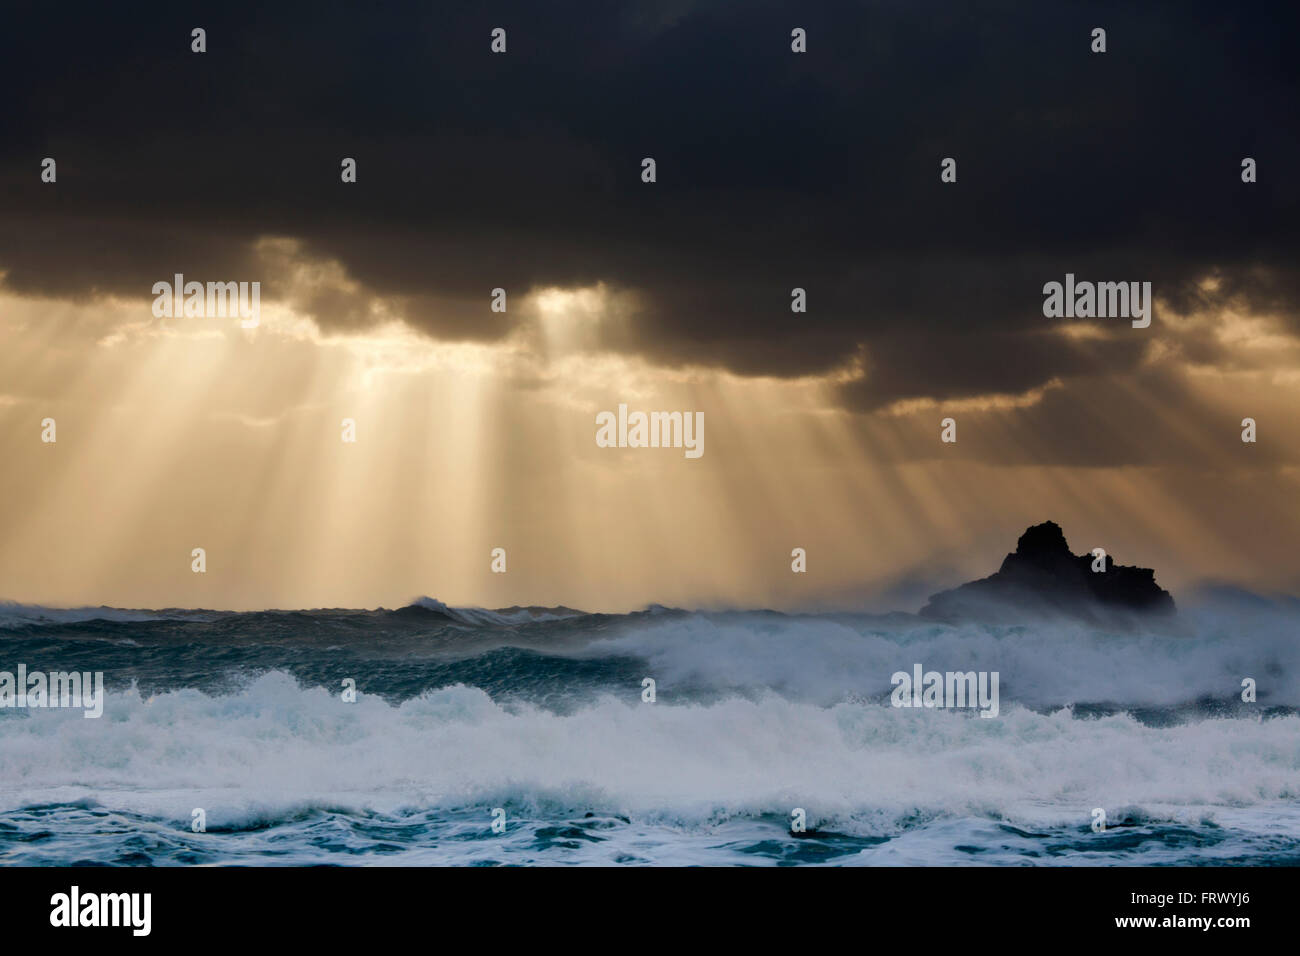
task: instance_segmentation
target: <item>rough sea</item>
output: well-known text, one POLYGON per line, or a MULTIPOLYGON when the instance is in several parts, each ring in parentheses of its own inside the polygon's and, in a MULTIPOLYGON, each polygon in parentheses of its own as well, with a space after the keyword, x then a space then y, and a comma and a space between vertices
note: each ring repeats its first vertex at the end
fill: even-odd
POLYGON ((1222 592, 1181 613, 1173 629, 1108 633, 1078 625, 946 626, 908 615, 688 612, 655 607, 628 615, 587 614, 561 609, 456 610, 426 598, 400 610, 268 612, 61 610, 0 604, 0 671, 103 671, 106 689, 102 718, 88 720, 79 708, 0 708, 0 863, 34 865, 328 864, 1007 865, 1300 865, 1300 603, 1222 592), (990 720, 971 708, 902 708, 891 705, 891 674, 925 670, 998 672, 1000 713, 990 720), (1255 703, 1241 700, 1246 677, 1258 686, 1255 703), (803 810, 804 832, 792 832, 795 810, 803 810))

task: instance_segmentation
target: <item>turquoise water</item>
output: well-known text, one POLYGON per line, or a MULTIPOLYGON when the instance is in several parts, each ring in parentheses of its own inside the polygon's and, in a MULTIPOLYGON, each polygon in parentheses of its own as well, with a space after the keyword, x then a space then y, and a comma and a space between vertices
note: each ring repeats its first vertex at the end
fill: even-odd
POLYGON ((1109 634, 1058 625, 946 627, 905 615, 783 615, 766 612, 692 613, 659 609, 617 616, 528 609, 494 612, 452 609, 427 600, 397 611, 189 612, 56 611, 0 605, 0 669, 103 671, 107 687, 103 718, 88 721, 78 709, 0 709, 0 861, 9 864, 642 864, 1044 864, 1300 864, 1300 652, 1291 606, 1262 602, 1215 605, 1184 613, 1177 632, 1109 634), (999 672, 1000 715, 984 720, 975 710, 898 708, 890 705, 891 675, 918 664, 939 670, 999 672), (1244 676, 1258 684, 1258 703, 1239 700, 1244 676), (642 699, 646 677, 655 680, 655 701, 642 699), (344 680, 355 681, 356 701, 343 700, 344 680), (1098 808, 1105 812, 1105 830, 1092 829, 1098 808), (796 809, 807 829, 790 832, 796 809))

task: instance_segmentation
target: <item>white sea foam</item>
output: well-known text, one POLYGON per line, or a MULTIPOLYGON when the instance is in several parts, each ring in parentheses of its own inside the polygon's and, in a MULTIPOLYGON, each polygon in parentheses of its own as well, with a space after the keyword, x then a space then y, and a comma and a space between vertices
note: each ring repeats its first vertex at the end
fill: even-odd
POLYGON ((56 608, 37 605, 29 605, 0 600, 0 628, 29 625, 72 624, 99 620, 128 623, 172 619, 199 618, 203 612, 186 611, 182 610, 164 611, 125 609, 102 606, 96 607, 56 608))
POLYGON ((867 697, 889 693, 891 675, 919 661, 940 671, 999 671, 1002 698, 1037 708, 1101 701, 1126 706, 1165 707, 1211 697, 1225 702, 1240 698, 1244 677, 1256 680, 1260 705, 1300 706, 1300 647, 1295 616, 1273 612, 1225 619, 1222 615, 1186 615, 1184 633, 1107 633, 1060 623, 1020 627, 999 627, 971 624, 955 627, 918 621, 900 625, 861 623, 846 619, 737 613, 726 615, 685 615, 645 622, 636 629, 575 651, 580 656, 628 655, 645 658, 661 689, 675 684, 740 689, 772 688, 794 698, 828 704, 852 694, 867 697))
POLYGON ((1126 715, 1080 721, 1064 710, 1045 715, 1011 705, 998 720, 980 720, 955 712, 902 710, 867 702, 842 702, 828 707, 767 695, 757 701, 733 697, 711 704, 640 703, 638 687, 622 699, 605 696, 566 716, 527 706, 504 707, 480 690, 456 685, 393 706, 370 695, 348 705, 321 688, 302 689, 286 674, 274 672, 233 695, 213 697, 190 689, 143 698, 134 691, 109 694, 103 721, 79 720, 57 710, 0 721, 0 812, 25 806, 91 800, 113 809, 184 821, 195 807, 205 808, 210 826, 235 826, 313 806, 379 811, 509 805, 548 813, 594 811, 626 814, 638 820, 699 826, 742 815, 787 814, 796 805, 808 809, 810 823, 865 835, 897 833, 926 818, 971 818, 1086 826, 1094 806, 1200 822, 1229 809, 1281 807, 1300 798, 1300 717, 1208 719, 1167 728, 1148 727, 1126 715))

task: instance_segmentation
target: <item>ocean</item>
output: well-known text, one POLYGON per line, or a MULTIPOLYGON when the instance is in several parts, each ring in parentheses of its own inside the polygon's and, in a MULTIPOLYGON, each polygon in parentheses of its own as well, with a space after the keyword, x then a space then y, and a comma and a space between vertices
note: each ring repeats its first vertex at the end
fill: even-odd
POLYGON ((1161 631, 1108 632, 1058 622, 1008 626, 936 624, 911 615, 692 612, 655 607, 622 616, 559 609, 456 610, 426 598, 399 610, 265 612, 64 610, 0 604, 0 671, 103 671, 106 691, 101 719, 74 708, 0 708, 0 862, 11 865, 1085 865, 1300 865, 1300 604, 1216 591, 1161 631), (970 708, 894 707, 891 674, 925 670, 997 672, 1001 702, 995 719, 970 708), (1257 701, 1241 700, 1246 677, 1256 683, 1257 701))

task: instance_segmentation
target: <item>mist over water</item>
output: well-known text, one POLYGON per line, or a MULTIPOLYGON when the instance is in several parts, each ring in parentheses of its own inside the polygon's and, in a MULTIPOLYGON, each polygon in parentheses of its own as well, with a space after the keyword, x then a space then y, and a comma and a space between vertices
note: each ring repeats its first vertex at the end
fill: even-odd
POLYGON ((0 669, 103 671, 108 690, 102 720, 86 720, 79 709, 0 710, 0 860, 9 863, 787 863, 1294 864, 1300 862, 1300 618, 1295 603, 1217 593, 1161 631, 1105 632, 1057 622, 1005 627, 936 624, 908 615, 786 615, 769 612, 694 613, 657 608, 631 615, 592 615, 560 609, 462 610, 426 600, 396 611, 261 612, 62 610, 0 605, 0 669), (977 711, 891 707, 891 675, 920 663, 926 670, 999 672, 1001 715, 981 720, 977 711), (808 833, 789 833, 793 809, 806 810, 808 833), (1257 681, 1258 702, 1241 701, 1242 679, 1257 681), (492 809, 506 810, 506 833, 491 833, 492 809), (190 831, 193 809, 205 810, 207 833, 190 831), (340 700, 345 677, 356 681, 356 703, 340 700), (656 680, 656 702, 641 701, 645 676, 656 680), (1106 810, 1107 830, 1093 832, 1094 808, 1106 810))

